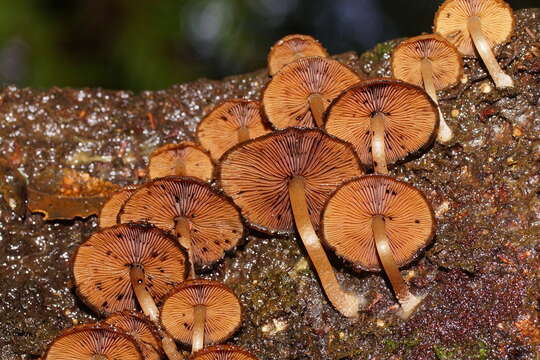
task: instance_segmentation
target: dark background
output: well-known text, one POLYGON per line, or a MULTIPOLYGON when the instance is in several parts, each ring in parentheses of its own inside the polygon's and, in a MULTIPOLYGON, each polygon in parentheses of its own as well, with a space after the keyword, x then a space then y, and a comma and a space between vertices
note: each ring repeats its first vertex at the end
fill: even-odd
MULTIPOLYGON (((192 0, 0 0, 0 82, 34 87, 69 86, 77 87, 96 86, 118 89, 159 89, 201 77, 218 78, 228 75, 251 71, 266 66, 266 55, 270 46, 281 37, 290 33, 306 33, 317 37, 332 54, 352 50, 362 52, 379 42, 398 37, 411 36, 430 31, 434 13, 443 0, 192 0)), ((517 0, 508 2, 515 9, 538 6, 538 0, 517 0)))

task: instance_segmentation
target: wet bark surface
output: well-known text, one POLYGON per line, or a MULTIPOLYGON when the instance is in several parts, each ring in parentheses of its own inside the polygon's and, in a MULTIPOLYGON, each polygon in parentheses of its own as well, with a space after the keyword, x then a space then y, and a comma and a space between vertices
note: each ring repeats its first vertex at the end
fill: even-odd
MULTIPOLYGON (((436 238, 419 259, 401 270, 415 292, 428 295, 408 322, 396 317, 397 305, 385 276, 379 273, 356 273, 340 259, 332 259, 341 282, 353 292, 366 294, 371 305, 355 320, 344 319, 327 302, 299 239, 291 238, 271 238, 252 232, 245 243, 216 267, 203 271, 203 276, 224 281, 239 295, 245 311, 243 326, 229 342, 248 348, 262 359, 535 359, 540 340, 538 313, 540 295, 538 278, 540 223, 540 10, 516 11, 517 28, 510 42, 497 48, 499 61, 516 82, 515 90, 496 90, 479 60, 465 59, 465 79, 458 85, 439 94, 441 109, 457 137, 448 145, 436 144, 428 151, 391 169, 390 174, 421 189, 434 206, 438 223, 436 238)), ((97 319, 73 294, 69 260, 76 247, 97 229, 96 217, 63 221, 45 221, 42 214, 29 214, 24 201, 29 189, 56 192, 59 183, 65 183, 66 169, 77 170, 83 179, 96 178, 122 185, 145 182, 147 155, 161 144, 192 138, 197 123, 218 102, 231 98, 258 99, 268 78, 265 70, 215 81, 201 80, 154 92, 133 93, 98 89, 22 89, 8 86, 0 91, 0 325, 0 351, 2 359, 36 359, 60 329, 97 319)), ((353 51, 336 57, 366 77, 390 76, 389 61, 391 50, 400 41, 389 41, 358 57, 353 51)))

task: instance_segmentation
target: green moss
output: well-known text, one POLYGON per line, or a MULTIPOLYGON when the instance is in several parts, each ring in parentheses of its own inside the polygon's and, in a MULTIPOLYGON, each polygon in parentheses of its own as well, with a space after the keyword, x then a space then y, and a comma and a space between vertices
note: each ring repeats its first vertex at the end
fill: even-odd
POLYGON ((450 349, 440 346, 436 345, 435 347, 434 345, 434 351, 436 356, 438 360, 450 360, 454 359, 454 353, 450 349))

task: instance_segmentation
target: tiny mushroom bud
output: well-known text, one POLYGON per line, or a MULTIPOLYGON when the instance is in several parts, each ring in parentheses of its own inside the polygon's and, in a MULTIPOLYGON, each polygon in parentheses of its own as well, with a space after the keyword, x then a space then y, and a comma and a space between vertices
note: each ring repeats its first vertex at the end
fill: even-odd
POLYGON ((137 188, 137 186, 130 185, 123 188, 114 193, 107 201, 103 206, 100 212, 99 217, 99 224, 100 228, 109 227, 118 224, 118 218, 122 207, 127 200, 131 195, 137 188))
POLYGON ((197 352, 191 356, 189 360, 258 360, 256 357, 247 351, 239 347, 230 345, 216 345, 207 347, 197 352))
POLYGON ((151 179, 172 175, 183 176, 192 176, 207 181, 211 180, 213 174, 214 166, 210 157, 206 150, 195 144, 190 142, 185 141, 178 144, 168 144, 161 147, 156 150, 151 154, 148 167, 149 169, 149 175, 151 179))
POLYGON ((286 65, 302 57, 309 57, 313 56, 328 57, 328 54, 325 48, 314 38, 308 35, 292 34, 293 35, 288 35, 277 41, 270 50, 268 56, 268 68, 270 76, 274 75, 286 65))
POLYGON ((514 87, 513 79, 501 69, 492 51, 493 46, 509 40, 514 27, 514 19, 511 7, 504 0, 447 0, 439 7, 434 20, 434 31, 442 35, 455 45, 464 56, 476 57, 475 49, 482 59, 497 88, 514 87))

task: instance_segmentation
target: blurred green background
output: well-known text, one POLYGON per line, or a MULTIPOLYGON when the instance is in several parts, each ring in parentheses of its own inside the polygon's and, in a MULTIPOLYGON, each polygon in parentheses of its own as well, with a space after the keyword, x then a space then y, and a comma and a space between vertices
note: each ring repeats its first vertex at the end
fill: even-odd
MULTIPOLYGON (((100 86, 108 88, 137 90, 166 88, 175 83, 189 81, 201 77, 216 78, 254 70, 266 66, 266 55, 270 46, 281 37, 290 33, 309 33, 320 40, 332 54, 349 50, 364 51, 378 42, 402 36, 411 36, 430 31, 434 12, 442 0, 172 0, 0 0, 0 82, 34 87, 71 86, 75 87, 100 86)), ((514 9, 538 6, 538 0, 517 0, 509 2, 514 9)))

